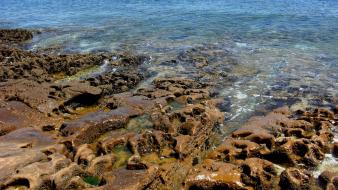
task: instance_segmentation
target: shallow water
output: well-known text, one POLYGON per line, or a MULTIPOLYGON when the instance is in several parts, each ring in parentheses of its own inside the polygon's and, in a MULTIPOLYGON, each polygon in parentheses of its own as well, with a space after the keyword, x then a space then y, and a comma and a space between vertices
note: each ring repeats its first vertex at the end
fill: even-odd
MULTIPOLYGON (((160 76, 184 76, 193 77, 201 73, 205 76, 197 80, 215 83, 220 95, 229 102, 224 109, 228 112, 227 120, 235 122, 241 121, 253 114, 260 114, 279 106, 296 104, 294 109, 311 105, 316 106, 328 106, 337 102, 338 72, 338 4, 335 0, 225 0, 172 0, 168 1, 160 0, 139 0, 135 1, 127 0, 117 0, 113 1, 105 0, 96 1, 92 0, 57 1, 49 0, 2 0, 0 8, 0 28, 26 28, 41 29, 43 33, 35 37, 28 48, 34 50, 44 48, 57 48, 59 52, 126 51, 133 51, 146 54, 152 58, 145 65, 147 70, 153 72, 153 77, 160 76), (193 67, 183 60, 175 64, 167 65, 162 62, 177 58, 193 48, 201 49, 213 55, 209 59, 209 67, 202 69, 193 67), (229 64, 229 57, 237 64, 229 64)), ((147 85, 151 78, 141 85, 147 85)))

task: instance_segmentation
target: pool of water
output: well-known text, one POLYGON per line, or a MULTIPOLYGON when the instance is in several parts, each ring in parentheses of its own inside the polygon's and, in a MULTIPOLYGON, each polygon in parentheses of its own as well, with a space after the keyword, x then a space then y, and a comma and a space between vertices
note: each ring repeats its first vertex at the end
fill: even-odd
MULTIPOLYGON (((154 76, 181 76, 194 77, 202 73, 203 76, 195 79, 213 83, 227 102, 227 121, 242 121, 252 114, 259 114, 283 105, 294 105, 294 109, 307 106, 329 106, 337 102, 338 80, 338 4, 336 0, 181 0, 85 0, 19 0, 2 0, 0 8, 0 28, 29 28, 42 30, 42 34, 35 37, 27 48, 34 50, 44 48, 55 48, 62 52, 125 51, 132 51, 148 55, 152 59, 144 65, 154 76), (209 62, 207 67, 199 68, 191 66, 186 59, 179 59, 182 55, 187 55, 192 49, 199 55, 208 55, 209 62), (162 64, 173 59, 181 60, 175 64, 162 64)), ((147 85, 150 79, 139 86, 147 85)))

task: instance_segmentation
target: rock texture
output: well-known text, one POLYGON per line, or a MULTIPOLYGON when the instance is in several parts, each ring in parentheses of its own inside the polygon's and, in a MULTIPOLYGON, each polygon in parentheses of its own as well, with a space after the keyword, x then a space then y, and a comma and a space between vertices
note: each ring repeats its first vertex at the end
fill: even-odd
POLYGON ((252 118, 244 125, 232 133, 231 136, 225 139, 222 144, 208 154, 205 161, 191 170, 185 183, 187 189, 211 189, 220 187, 231 189, 319 189, 323 186, 329 188, 334 187, 333 179, 336 174, 323 173, 320 178, 322 185, 314 177, 311 170, 320 164, 323 159, 325 154, 330 153, 330 145, 333 139, 332 129, 336 126, 338 112, 325 109, 317 109, 309 111, 300 111, 292 112, 287 108, 280 108, 263 117, 256 117, 252 118), (232 170, 227 169, 227 174, 235 174, 239 173, 240 177, 236 178, 237 183, 235 188, 232 180, 227 180, 227 177, 217 178, 221 175, 216 167, 212 167, 215 162, 219 168, 231 166, 232 170), (203 170, 199 169, 201 166, 203 170))
POLYGON ((337 155, 337 146, 333 142, 333 131, 338 122, 337 109, 315 109, 292 111, 288 108, 277 109, 262 117, 254 117, 227 136, 223 136, 224 124, 224 113, 229 103, 217 98, 211 78, 221 76, 221 81, 232 83, 236 78, 221 71, 233 70, 236 61, 229 56, 229 52, 222 52, 213 47, 191 49, 179 55, 176 61, 162 63, 162 65, 184 62, 184 67, 191 68, 191 78, 181 77, 157 77, 145 85, 139 85, 149 74, 143 72, 141 65, 148 57, 125 53, 121 54, 103 53, 55 55, 51 53, 31 52, 20 49, 13 43, 20 43, 32 38, 32 32, 20 30, 0 30, 0 189, 58 189, 62 190, 81 189, 105 190, 118 189, 140 190, 145 189, 232 189, 240 190, 259 189, 337 189, 337 174, 331 171, 323 171, 317 179, 312 172, 324 159, 329 154, 337 155), (220 58, 228 57, 225 65, 220 58))

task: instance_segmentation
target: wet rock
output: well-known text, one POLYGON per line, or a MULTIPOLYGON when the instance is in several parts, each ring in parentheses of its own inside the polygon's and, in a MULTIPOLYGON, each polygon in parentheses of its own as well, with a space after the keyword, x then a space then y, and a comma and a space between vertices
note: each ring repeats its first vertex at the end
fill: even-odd
POLYGON ((249 158, 244 161, 241 165, 242 173, 241 177, 243 182, 244 183, 248 186, 250 186, 254 188, 255 189, 272 189, 277 186, 278 182, 278 178, 277 173, 272 163, 268 161, 262 159, 256 158, 249 158))
POLYGON ((87 144, 82 144, 84 145, 80 145, 77 149, 76 154, 74 158, 74 162, 75 162, 79 165, 86 167, 87 167, 92 160, 96 157, 96 154, 94 150, 93 150, 94 148, 87 144))
POLYGON ((102 188, 105 189, 131 189, 129 190, 136 189, 143 189, 148 188, 153 181, 154 181, 158 174, 158 168, 156 167, 151 167, 146 170, 134 170, 118 169, 112 172, 106 174, 107 178, 107 184, 102 188))
POLYGON ((320 185, 326 189, 337 189, 338 187, 338 173, 336 172, 325 171, 323 172, 322 172, 318 178, 320 185))
POLYGON ((239 160, 244 160, 247 158, 256 157, 254 156, 264 155, 266 151, 267 153, 266 147, 260 145, 254 142, 253 142, 246 140, 236 140, 228 139, 230 140, 226 140, 213 151, 209 153, 208 158, 225 162, 235 163, 239 160))
POLYGON ((21 79, 23 78, 40 81, 40 82, 44 81, 48 82, 59 76, 66 76, 73 75, 82 69, 100 65, 103 64, 103 60, 109 59, 110 55, 104 54, 78 54, 58 55, 54 55, 40 54, 26 51, 10 47, 0 46, 0 61, 1 65, 0 67, 2 71, 0 78, 2 81, 10 79, 21 79))
POLYGON ((335 157, 338 157, 338 142, 336 142, 333 144, 333 148, 332 152, 335 157))
POLYGON ((0 44, 18 43, 23 42, 29 40, 33 38, 33 32, 25 29, 0 29, 0 44))
POLYGON ((122 132, 116 131, 112 131, 109 135, 101 140, 100 141, 100 148, 103 153, 112 153, 115 147, 119 145, 121 145, 126 146, 129 141, 129 139, 136 135, 134 133, 122 132))
POLYGON ((315 185, 314 179, 310 172, 302 170, 295 168, 289 168, 282 172, 282 173, 280 177, 280 187, 283 189, 298 190, 309 189, 313 189, 314 186, 315 187, 314 183, 315 185))
POLYGON ((132 70, 128 70, 111 73, 108 73, 87 79, 90 83, 93 86, 101 88, 103 92, 103 95, 110 95, 127 91, 134 88, 143 78, 143 76, 134 69, 130 69, 132 70))
POLYGON ((155 135, 150 132, 144 132, 144 133, 137 135, 130 139, 130 141, 129 141, 133 151, 138 154, 143 155, 145 154, 154 152, 159 153, 161 148, 160 143, 156 138, 155 135))
POLYGON ((70 189, 76 187, 87 187, 83 181, 82 180, 80 181, 76 180, 77 178, 86 176, 86 172, 85 171, 81 169, 81 167, 74 163, 72 163, 72 164, 65 168, 59 171, 53 175, 53 180, 57 189, 70 189))
POLYGON ((109 172, 113 169, 113 165, 116 160, 117 159, 113 156, 115 155, 104 155, 94 158, 90 163, 90 165, 87 171, 94 176, 102 176, 105 174, 103 173, 109 172))
POLYGON ((141 170, 148 169, 148 167, 146 163, 142 162, 141 157, 138 155, 134 155, 128 159, 127 168, 129 170, 141 170))
POLYGON ((198 189, 206 189, 204 190, 211 189, 245 189, 243 184, 241 180, 241 172, 238 166, 232 164, 228 164, 211 160, 204 160, 203 164, 199 165, 190 171, 188 176, 185 181, 185 185, 186 189, 191 189, 189 190, 198 189))
POLYGON ((138 116, 139 112, 135 110, 123 107, 107 112, 102 111, 88 114, 82 117, 77 120, 66 122, 61 126, 60 130, 60 134, 65 137, 71 138, 73 144, 77 146, 86 143, 91 143, 97 138, 106 132, 125 127, 129 118, 133 116, 138 116))
POLYGON ((192 139, 191 140, 191 136, 187 135, 182 135, 175 138, 176 141, 175 150, 179 155, 180 158, 186 157, 190 151, 188 147, 186 147, 190 144, 189 143, 192 139))

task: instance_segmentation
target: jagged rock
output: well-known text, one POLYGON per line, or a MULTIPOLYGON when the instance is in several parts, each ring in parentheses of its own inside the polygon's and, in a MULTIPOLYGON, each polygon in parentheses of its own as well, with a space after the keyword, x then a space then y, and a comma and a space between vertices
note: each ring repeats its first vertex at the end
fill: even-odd
POLYGON ((241 165, 242 173, 241 177, 243 182, 244 183, 248 186, 250 186, 254 188, 255 189, 272 189, 277 186, 278 182, 278 178, 277 173, 272 163, 268 161, 262 159, 256 158, 249 158, 244 161, 241 165))
POLYGON ((338 142, 336 142, 333 144, 333 148, 332 152, 335 157, 338 157, 338 142))
POLYGON ((87 167, 92 160, 95 159, 96 155, 96 153, 93 149, 89 144, 83 144, 78 147, 74 158, 74 162, 75 162, 79 165, 81 165, 87 167))
POLYGON ((16 174, 15 174, 8 180, 4 183, 5 188, 7 187, 19 185, 25 186, 31 189, 53 189, 53 182, 51 178, 51 175, 68 166, 71 162, 70 160, 65 157, 58 154, 56 155, 52 155, 48 157, 50 161, 49 162, 43 161, 33 163, 23 167, 16 170, 16 174), (17 184, 21 182, 26 182, 23 184, 17 184))
POLYGON ((112 171, 113 167, 113 165, 116 159, 114 156, 115 155, 109 154, 111 155, 105 155, 94 158, 90 163, 89 167, 87 171, 94 176, 103 176, 104 174, 104 173, 112 171))
POLYGON ((74 185, 77 186, 83 187, 83 181, 80 181, 80 183, 73 184, 78 180, 75 180, 79 177, 83 177, 87 175, 85 171, 81 169, 81 167, 74 163, 72 163, 67 167, 62 169, 53 175, 53 180, 57 189, 69 189, 74 188, 74 185))
POLYGON ((158 168, 153 166, 145 170, 136 170, 118 169, 106 174, 107 182, 107 183, 103 188, 104 190, 115 189, 123 189, 130 190, 143 189, 148 188, 150 184, 154 181, 158 174, 158 168))
POLYGON ((8 43, 18 43, 23 42, 29 40, 33 38, 33 32, 25 29, 0 29, 0 44, 3 43, 3 44, 8 43))
POLYGON ((73 144, 77 146, 86 143, 91 143, 97 138, 101 135, 109 131, 117 129, 124 128, 126 125, 130 117, 139 115, 139 112, 125 107, 122 107, 115 110, 108 112, 101 112, 103 111, 88 114, 76 120, 70 122, 66 122, 61 126, 60 131, 61 135, 65 137, 69 137, 72 141, 73 144))
POLYGON ((241 172, 238 166, 231 164, 219 162, 207 159, 201 164, 191 170, 185 182, 186 189, 192 190, 195 189, 205 189, 203 190, 212 189, 229 189, 240 190, 245 189, 244 185, 241 180, 241 172))
POLYGON ((338 173, 336 172, 325 171, 323 172, 322 172, 318 178, 319 182, 321 186, 327 189, 338 189, 338 173))
POLYGON ((302 170, 295 168, 288 168, 284 171, 283 171, 280 177, 280 186, 282 189, 299 190, 312 189, 315 187, 314 183, 315 185, 314 179, 311 173, 307 171, 302 170))

